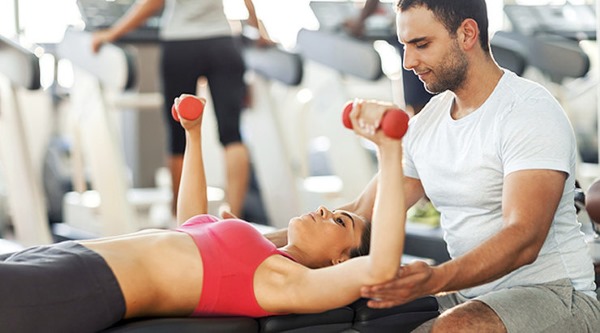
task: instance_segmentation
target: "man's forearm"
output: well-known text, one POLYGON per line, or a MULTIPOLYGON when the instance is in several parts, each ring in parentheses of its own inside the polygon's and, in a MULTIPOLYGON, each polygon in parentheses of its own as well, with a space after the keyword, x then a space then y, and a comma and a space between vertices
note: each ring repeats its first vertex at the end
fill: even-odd
POLYGON ((539 170, 524 170, 511 173, 505 178, 503 190, 503 226, 500 231, 470 251, 452 261, 439 266, 442 272, 441 279, 446 279, 443 291, 458 290, 493 281, 525 265, 532 263, 536 260, 548 234, 564 189, 566 175, 558 171, 541 169, 539 170))
POLYGON ((523 266, 532 262, 536 256, 531 257, 531 253, 539 251, 539 246, 533 245, 534 241, 523 237, 523 231, 509 226, 476 248, 462 256, 437 266, 434 270, 434 277, 431 282, 432 293, 455 291, 480 285, 496 280, 523 266))

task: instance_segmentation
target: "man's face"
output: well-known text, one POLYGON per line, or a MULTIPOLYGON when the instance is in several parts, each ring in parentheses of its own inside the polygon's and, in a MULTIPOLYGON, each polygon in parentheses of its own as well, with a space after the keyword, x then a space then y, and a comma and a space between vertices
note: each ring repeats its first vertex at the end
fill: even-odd
POLYGON ((461 87, 466 77, 468 66, 468 61, 466 56, 459 44, 456 36, 450 34, 442 23, 436 19, 433 13, 425 7, 421 6, 397 13, 397 30, 399 41, 404 44, 404 67, 408 70, 413 70, 420 80, 424 83, 427 90, 433 93, 438 93, 448 90, 455 91, 461 87))

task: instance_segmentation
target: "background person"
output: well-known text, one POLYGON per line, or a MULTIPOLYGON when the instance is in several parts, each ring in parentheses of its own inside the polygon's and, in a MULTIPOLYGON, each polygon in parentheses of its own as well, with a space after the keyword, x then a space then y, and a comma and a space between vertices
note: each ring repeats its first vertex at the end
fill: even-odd
MULTIPOLYGON (((161 54, 161 72, 165 119, 169 141, 169 166, 172 177, 172 213, 176 212, 177 199, 185 142, 183 129, 172 119, 170 107, 173 100, 182 93, 196 94, 198 78, 206 76, 210 90, 217 119, 220 141, 224 148, 224 159, 226 171, 226 199, 232 213, 241 216, 245 198, 248 190, 250 171, 249 153, 242 141, 240 130, 240 117, 246 93, 246 88, 243 78, 245 68, 240 49, 232 35, 231 28, 224 12, 223 0, 188 1, 184 0, 138 0, 123 18, 108 29, 94 32, 92 48, 97 51, 103 43, 112 42, 143 24, 146 20, 164 8, 161 20, 160 32, 161 54)), ((259 23, 251 0, 243 0, 249 13, 248 24, 258 29, 259 23)), ((261 37, 258 42, 263 45, 269 41, 261 37)))

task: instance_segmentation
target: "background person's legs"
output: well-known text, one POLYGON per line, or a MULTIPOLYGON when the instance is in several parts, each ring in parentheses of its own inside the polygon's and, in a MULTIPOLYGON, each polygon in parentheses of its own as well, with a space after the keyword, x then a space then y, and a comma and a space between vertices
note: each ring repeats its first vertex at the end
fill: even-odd
POLYGON ((169 157, 168 165, 170 172, 171 176, 172 190, 172 196, 171 209, 173 216, 176 216, 178 195, 180 180, 181 180, 183 161, 183 154, 171 154, 169 157))
POLYGON ((249 185, 250 173, 250 159, 248 150, 242 141, 240 130, 240 118, 247 90, 244 80, 245 65, 241 55, 241 51, 235 43, 233 38, 216 38, 211 40, 210 55, 210 65, 206 76, 213 101, 219 132, 219 139, 224 148, 224 154, 226 173, 226 200, 229 205, 230 212, 241 217, 245 200, 249 185))
POLYGON ((161 43, 161 72, 164 103, 164 120, 166 124, 167 132, 169 160, 168 165, 171 173, 172 189, 172 214, 176 216, 177 200, 183 160, 183 153, 185 149, 185 132, 180 124, 171 117, 171 108, 175 98, 185 93, 194 95, 196 93, 197 81, 203 70, 203 65, 202 57, 198 56, 193 50, 201 49, 200 42, 190 41, 167 41, 161 43))
POLYGON ((241 139, 240 128, 240 120, 246 88, 243 78, 245 68, 240 49, 236 46, 232 37, 221 37, 202 40, 190 41, 179 41, 163 42, 161 70, 162 70, 166 120, 168 124, 170 144, 170 156, 169 165, 171 170, 173 189, 173 199, 172 212, 176 214, 176 206, 185 142, 185 134, 181 126, 172 119, 170 111, 174 98, 183 93, 195 94, 198 78, 203 76, 207 78, 218 125, 220 141, 224 148, 226 175, 226 193, 231 212, 240 217, 248 188, 250 171, 249 154, 241 139))
POLYGON ((229 205, 229 211, 236 216, 241 217, 249 182, 250 171, 249 167, 250 163, 249 153, 246 147, 240 142, 225 145, 225 155, 227 190, 227 201, 229 205))

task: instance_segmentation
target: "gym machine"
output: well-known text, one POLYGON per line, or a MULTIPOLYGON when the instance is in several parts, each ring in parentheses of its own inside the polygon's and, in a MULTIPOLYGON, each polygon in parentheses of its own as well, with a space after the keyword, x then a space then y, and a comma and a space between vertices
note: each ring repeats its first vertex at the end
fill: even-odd
MULTIPOLYGON (((25 246, 52 243, 52 237, 47 217, 47 209, 43 192, 41 163, 35 153, 35 144, 31 138, 31 127, 26 118, 32 121, 32 117, 25 117, 23 112, 37 110, 27 110, 24 95, 27 91, 35 91, 40 89, 40 78, 39 59, 33 52, 10 40, 0 36, 0 164, 7 184, 8 200, 16 241, 25 246)), ((40 118, 36 120, 43 123, 43 113, 39 112, 40 118)), ((35 133, 41 136, 43 133, 35 133)))

